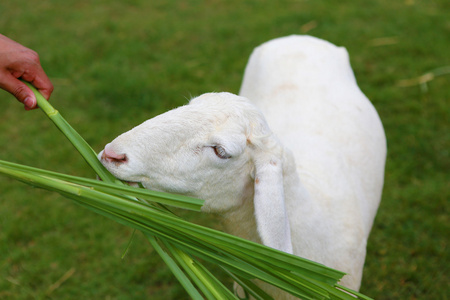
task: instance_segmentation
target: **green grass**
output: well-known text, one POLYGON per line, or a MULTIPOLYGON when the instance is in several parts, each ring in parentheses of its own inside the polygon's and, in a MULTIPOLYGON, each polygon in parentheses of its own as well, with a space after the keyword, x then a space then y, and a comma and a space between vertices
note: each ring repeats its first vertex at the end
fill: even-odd
MULTIPOLYGON (((383 200, 370 238, 361 292, 376 299, 446 299, 448 293, 449 256, 448 251, 449 221, 447 209, 450 162, 449 157, 449 75, 440 76, 428 83, 429 92, 423 93, 418 86, 398 87, 399 80, 418 77, 433 69, 449 65, 450 7, 447 1, 367 1, 360 4, 354 1, 159 1, 34 1, 3 0, 0 4, 0 32, 39 52, 42 63, 55 86, 52 101, 70 123, 96 150, 124 131, 155 115, 185 103, 192 96, 211 91, 238 92, 245 64, 253 48, 263 42, 279 36, 302 33, 303 25, 315 20, 317 26, 307 33, 347 47, 360 86, 376 107, 384 123, 389 149, 383 200), (395 43, 375 46, 378 38, 394 38, 395 43)), ((0 299, 185 299, 187 295, 142 235, 137 234, 125 258, 121 259, 132 233, 129 229, 88 211, 55 194, 31 188, 2 176, 0 180, 0 299), (55 286, 61 278, 66 280, 55 286)), ((27 112, 6 92, 0 91, 0 159, 81 176, 94 176, 83 160, 40 111, 27 112)), ((196 213, 179 212, 187 218, 217 228, 214 217, 196 213)))

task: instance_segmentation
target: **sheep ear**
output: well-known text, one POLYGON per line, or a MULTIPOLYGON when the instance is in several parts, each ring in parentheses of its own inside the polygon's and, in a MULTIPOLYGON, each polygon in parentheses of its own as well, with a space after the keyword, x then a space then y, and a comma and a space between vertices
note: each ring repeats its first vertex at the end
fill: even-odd
POLYGON ((273 153, 265 152, 259 148, 254 155, 255 172, 254 187, 254 205, 257 228, 260 237, 263 244, 270 247, 292 254, 292 246, 289 222, 285 206, 283 182, 283 163, 282 154, 278 155, 273 153))

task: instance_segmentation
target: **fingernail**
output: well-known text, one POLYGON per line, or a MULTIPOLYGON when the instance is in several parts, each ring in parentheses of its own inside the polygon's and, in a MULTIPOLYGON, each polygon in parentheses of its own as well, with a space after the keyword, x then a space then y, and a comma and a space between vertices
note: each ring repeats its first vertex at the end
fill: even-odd
POLYGON ((32 98, 28 97, 24 100, 24 105, 30 108, 32 108, 34 104, 34 102, 32 98))

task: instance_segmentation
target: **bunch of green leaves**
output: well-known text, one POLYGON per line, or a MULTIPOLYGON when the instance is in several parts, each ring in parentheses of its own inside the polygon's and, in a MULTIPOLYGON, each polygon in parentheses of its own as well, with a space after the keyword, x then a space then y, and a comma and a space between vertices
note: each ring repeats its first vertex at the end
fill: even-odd
POLYGON ((199 211, 204 201, 184 196, 169 194, 131 187, 113 177, 98 160, 96 154, 86 142, 44 98, 30 85, 37 98, 38 105, 70 141, 103 181, 62 174, 4 161, 0 161, 0 172, 6 175, 31 185, 56 192, 97 213, 142 232, 188 293, 194 299, 239 299, 216 278, 204 265, 201 261, 206 261, 218 265, 245 289, 246 293, 257 299, 273 299, 252 282, 253 278, 264 281, 303 299, 356 299, 352 295, 361 299, 369 299, 368 297, 339 285, 338 282, 345 274, 314 262, 292 255, 218 231, 188 222, 173 214, 166 206, 170 206, 199 211))

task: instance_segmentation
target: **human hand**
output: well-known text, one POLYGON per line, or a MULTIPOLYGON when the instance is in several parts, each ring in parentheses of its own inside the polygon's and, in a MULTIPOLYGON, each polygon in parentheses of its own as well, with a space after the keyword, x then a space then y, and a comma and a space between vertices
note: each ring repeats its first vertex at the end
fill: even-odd
POLYGON ((40 64, 39 57, 37 53, 0 34, 0 87, 15 96, 18 100, 24 104, 26 110, 28 110, 36 108, 36 99, 34 94, 19 78, 30 83, 48 100, 53 90, 53 86, 40 64))

